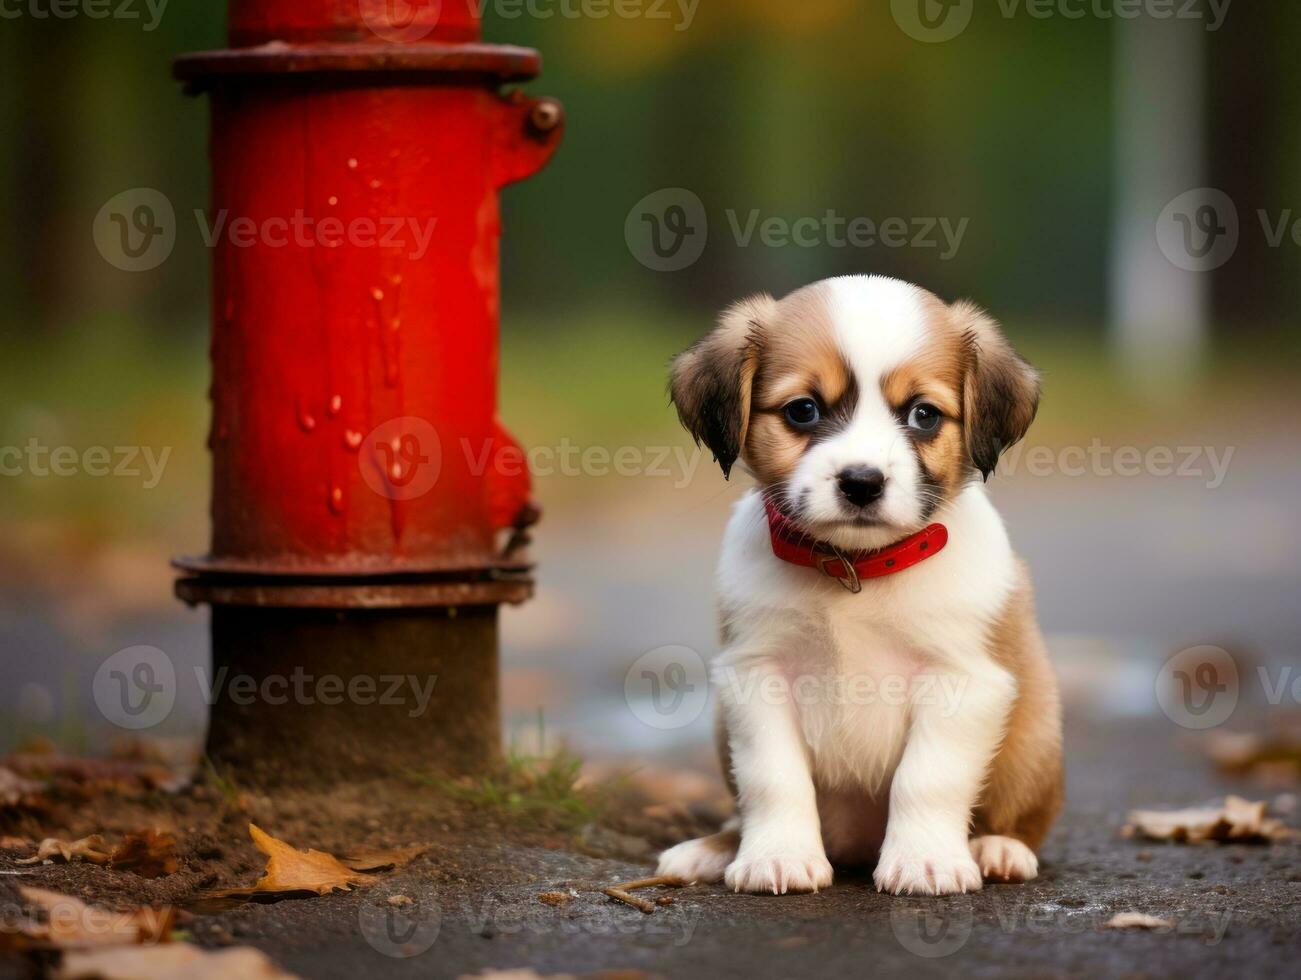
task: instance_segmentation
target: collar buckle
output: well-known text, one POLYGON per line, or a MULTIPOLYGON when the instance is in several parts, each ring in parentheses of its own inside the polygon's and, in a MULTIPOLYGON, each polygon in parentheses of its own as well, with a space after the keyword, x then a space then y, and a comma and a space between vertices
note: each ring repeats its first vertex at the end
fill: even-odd
POLYGON ((858 594, 862 592, 862 583, 856 566, 846 555, 833 545, 825 543, 824 547, 829 550, 830 554, 821 555, 815 554, 818 569, 825 575, 836 579, 848 591, 852 594, 858 594), (829 564, 838 560, 845 571, 845 576, 834 575, 828 568, 829 564))

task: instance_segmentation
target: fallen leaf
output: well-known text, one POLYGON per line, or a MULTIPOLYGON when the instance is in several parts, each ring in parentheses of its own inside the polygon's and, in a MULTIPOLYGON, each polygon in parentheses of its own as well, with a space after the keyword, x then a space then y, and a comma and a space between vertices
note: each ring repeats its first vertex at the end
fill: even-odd
POLYGON ((1173 929, 1176 925, 1168 920, 1137 912, 1117 913, 1105 924, 1103 928, 1116 929, 1173 929))
POLYGON ((51 752, 19 752, 4 758, 4 767, 22 777, 40 779, 66 790, 94 794, 102 792, 132 795, 144 791, 178 792, 190 783, 190 775, 187 771, 172 768, 153 762, 104 758, 88 758, 63 755, 51 752))
POLYGON ((1301 736, 1295 731, 1280 731, 1267 734, 1216 731, 1208 734, 1205 743, 1207 754, 1220 770, 1233 775, 1248 775, 1267 778, 1273 783, 1284 786, 1293 785, 1301 778, 1301 736))
POLYGON ((1289 839, 1295 835, 1280 819, 1266 817, 1267 803, 1248 801, 1235 796, 1228 796, 1223 806, 1195 808, 1172 811, 1156 811, 1136 810, 1129 813, 1129 824, 1124 829, 1124 835, 1179 842, 1220 841, 1247 842, 1269 842, 1289 839))
POLYGON ((257 848, 269 858, 262 877, 251 889, 226 889, 208 893, 209 899, 250 898, 260 895, 272 896, 303 892, 324 895, 337 891, 345 891, 371 880, 369 876, 355 872, 332 855, 314 850, 301 851, 267 834, 250 822, 249 832, 257 848))
POLYGON ((263 876, 253 888, 258 892, 273 892, 312 891, 320 895, 349 889, 368 880, 366 876, 355 872, 332 855, 314 850, 301 851, 267 834, 251 822, 248 829, 258 849, 268 856, 268 863, 263 876))
POLYGON ((542 903, 553 906, 558 906, 566 904, 571 900, 571 896, 567 892, 554 891, 541 893, 537 897, 542 903))
POLYGON ((29 839, 11 836, 0 836, 0 850, 16 850, 30 848, 34 843, 29 839))
POLYGON ((166 942, 172 930, 175 914, 172 908, 140 908, 129 911, 116 911, 89 905, 77 898, 43 889, 20 887, 19 891, 24 901, 44 915, 23 917, 6 916, 0 923, 0 935, 8 939, 9 948, 77 948, 166 942))
POLYGON ((110 862, 111 856, 101 835, 92 835, 75 841, 68 842, 53 838, 47 838, 38 845, 38 851, 35 856, 15 861, 19 865, 32 865, 58 858, 65 862, 70 862, 76 859, 102 865, 110 862))
POLYGON ((364 848, 351 852, 340 860, 346 867, 359 872, 372 872, 385 871, 403 867, 431 848, 429 844, 418 844, 405 847, 388 849, 378 848, 364 848))
POLYGON ((111 851, 110 866, 114 869, 128 870, 142 877, 152 879, 175 873, 180 866, 176 853, 176 840, 172 835, 150 829, 138 834, 127 835, 123 842, 111 851))
POLYGON ((237 978, 252 980, 296 980, 296 976, 280 969, 261 951, 248 947, 238 947, 215 951, 207 951, 191 945, 178 943, 164 946, 146 947, 126 947, 65 954, 62 964, 53 974, 55 980, 173 980, 179 976, 189 980, 230 980, 237 978))

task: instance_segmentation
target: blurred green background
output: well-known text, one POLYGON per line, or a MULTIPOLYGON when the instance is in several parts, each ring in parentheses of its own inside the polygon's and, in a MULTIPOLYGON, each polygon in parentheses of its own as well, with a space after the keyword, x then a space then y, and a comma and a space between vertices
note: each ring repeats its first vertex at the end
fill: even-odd
MULTIPOLYGON (((827 275, 870 271, 913 279, 949 299, 969 295, 996 314, 1048 377, 1041 440, 1241 440, 1283 423, 1282 451, 1295 457, 1301 247, 1289 238, 1272 247, 1256 215, 1301 218, 1301 4, 1238 0, 1215 32, 1180 27, 1127 48, 1116 18, 1006 16, 998 3, 978 1, 971 25, 950 43, 922 44, 900 29, 886 0, 701 0, 688 27, 674 4, 671 19, 507 16, 487 3, 485 38, 541 48, 546 70, 528 90, 562 99, 569 119, 564 144, 545 172, 505 192, 503 416, 526 444, 685 443, 664 397, 664 366, 727 302, 760 289, 778 294, 827 275), (1225 190, 1241 212, 1241 242, 1232 260, 1210 274, 1174 272, 1173 288, 1197 296, 1206 345, 1188 341, 1194 372, 1162 380, 1160 357, 1137 361, 1121 342, 1124 229, 1154 230, 1163 201, 1200 184, 1225 190), (947 261, 935 249, 742 246, 728 230, 728 210, 766 216, 931 217, 970 221, 960 249, 947 261), (700 261, 678 273, 655 272, 638 261, 625 239, 625 218, 648 193, 687 187, 704 202, 711 234, 700 261), (1199 92, 1173 92, 1198 139, 1173 150, 1161 128, 1169 92, 1139 84, 1149 55, 1204 69, 1199 92), (1151 211, 1128 207, 1135 173, 1161 176, 1171 166, 1169 192, 1151 211)), ((8 148, 0 159, 0 290, 0 444, 143 445, 172 448, 165 480, 154 490, 106 479, 0 477, 0 612, 11 691, 19 691, 33 651, 69 645, 103 657, 116 636, 144 643, 134 622, 172 616, 166 556, 206 544, 207 254, 187 215, 207 202, 206 102, 184 96, 168 67, 176 53, 224 46, 223 3, 171 4, 153 32, 136 21, 15 17, 0 20, 0 118, 8 148), (161 189, 183 220, 175 253, 155 272, 125 274, 101 259, 90 236, 95 213, 115 194, 137 186, 161 189)), ((623 514, 641 490, 617 479, 541 481, 539 496, 556 513, 555 568, 582 549, 581 533, 565 545, 566 513, 623 514)), ((177 619, 165 627, 197 650, 202 625, 177 619)), ((68 670, 53 666, 38 686, 57 692, 68 670)), ((22 711, 40 721, 62 715, 23 703, 22 711)), ((1195 502, 1181 529, 1204 526, 1195 502)), ((529 634, 545 635, 548 599, 529 634)))

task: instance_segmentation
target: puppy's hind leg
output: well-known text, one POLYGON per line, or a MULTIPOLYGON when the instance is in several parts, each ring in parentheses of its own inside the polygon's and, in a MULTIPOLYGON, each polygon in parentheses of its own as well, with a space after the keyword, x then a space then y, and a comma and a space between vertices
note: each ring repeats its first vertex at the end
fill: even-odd
POLYGON ((658 876, 673 878, 684 883, 715 883, 723 880, 725 870, 736 857, 740 841, 739 824, 733 821, 721 831, 713 835, 679 844, 665 851, 660 857, 657 872, 658 876))

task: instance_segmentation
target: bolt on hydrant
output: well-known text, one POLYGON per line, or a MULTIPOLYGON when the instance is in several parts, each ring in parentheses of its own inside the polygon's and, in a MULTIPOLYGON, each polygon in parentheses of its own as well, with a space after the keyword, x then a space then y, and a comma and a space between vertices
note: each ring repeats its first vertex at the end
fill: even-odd
POLYGON ((251 242, 224 235, 212 252, 212 540, 206 557, 178 559, 180 598, 211 606, 213 676, 208 755, 254 781, 391 771, 418 765, 465 771, 491 764, 500 752, 497 607, 529 598, 532 586, 523 530, 536 519, 527 474, 480 465, 518 448, 497 421, 500 189, 541 169, 564 131, 560 104, 500 89, 538 74, 541 57, 533 50, 482 43, 476 0, 397 4, 392 0, 229 0, 229 49, 182 56, 175 75, 211 99, 212 214, 262 230, 251 242))

